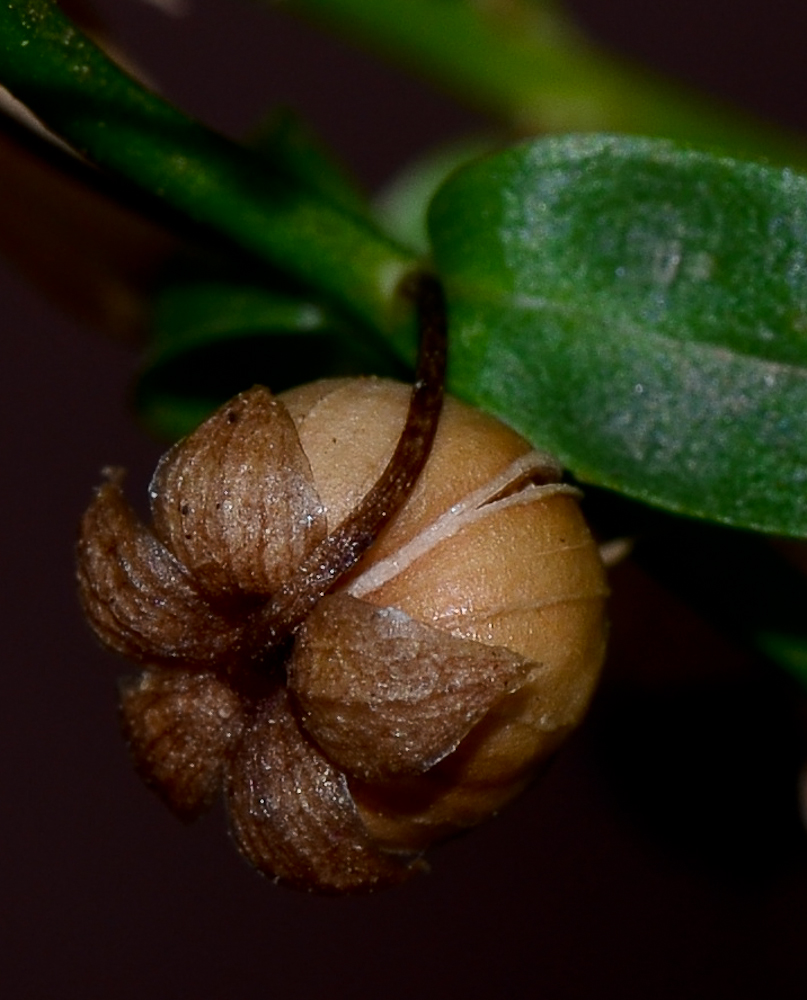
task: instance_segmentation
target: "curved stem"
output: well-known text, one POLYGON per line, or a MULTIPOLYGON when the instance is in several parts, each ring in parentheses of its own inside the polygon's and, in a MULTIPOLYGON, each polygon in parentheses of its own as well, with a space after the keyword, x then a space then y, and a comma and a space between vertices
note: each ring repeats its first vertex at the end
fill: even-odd
POLYGON ((375 540, 381 530, 403 505, 429 457, 442 406, 446 361, 447 335, 446 308, 441 284, 432 276, 423 273, 410 277, 402 291, 415 300, 421 341, 417 370, 405 423, 393 455, 376 483, 356 509, 337 529, 325 538, 301 564, 291 581, 263 608, 256 613, 249 631, 256 648, 256 656, 263 656, 267 650, 279 646, 296 631, 316 604, 359 560, 375 540))
POLYGON ((294 181, 281 169, 272 170, 266 160, 194 121, 126 74, 72 24, 50 0, 5 0, 0 6, 0 81, 53 131, 94 164, 117 175, 262 261, 285 272, 376 330, 386 331, 396 325, 394 293, 404 275, 418 263, 415 257, 354 212, 345 211, 308 186, 294 181))

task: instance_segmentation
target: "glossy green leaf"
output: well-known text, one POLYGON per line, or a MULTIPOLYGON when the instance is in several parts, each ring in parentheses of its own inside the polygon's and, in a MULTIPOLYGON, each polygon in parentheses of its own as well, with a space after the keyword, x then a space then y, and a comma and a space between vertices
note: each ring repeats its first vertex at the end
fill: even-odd
POLYGON ((536 443, 555 452, 577 476, 666 508, 735 525, 791 535, 807 534, 807 178, 791 172, 691 151, 660 140, 589 136, 543 140, 523 145, 466 166, 448 180, 431 206, 430 225, 437 267, 446 284, 451 314, 451 389, 500 415, 536 443))

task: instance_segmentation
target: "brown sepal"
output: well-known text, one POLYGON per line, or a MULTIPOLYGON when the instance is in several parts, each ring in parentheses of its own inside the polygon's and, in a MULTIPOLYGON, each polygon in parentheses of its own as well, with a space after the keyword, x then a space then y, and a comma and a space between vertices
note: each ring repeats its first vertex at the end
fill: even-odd
POLYGON ((415 857, 384 852, 371 839, 359 815, 343 775, 303 736, 292 712, 286 688, 278 687, 275 693, 260 703, 231 768, 229 803, 233 833, 240 850, 253 865, 274 880, 305 890, 331 894, 369 891, 402 881, 422 865, 415 857))
POLYGON ((375 606, 339 592, 322 599, 299 632, 288 670, 288 684, 298 701, 303 725, 318 745, 340 768, 367 781, 424 772, 450 753, 497 701, 521 686, 533 664, 509 650, 450 635, 446 631, 417 622, 399 610, 375 606))
POLYGON ((266 595, 278 589, 305 556, 326 534, 325 515, 293 422, 283 403, 273 399, 267 389, 257 386, 226 403, 197 430, 168 451, 156 469, 150 488, 155 533, 188 569, 203 591, 213 596, 244 593, 266 595))
POLYGON ((188 572, 139 520, 123 496, 120 486, 122 472, 109 473, 82 519, 78 547, 78 577, 80 597, 88 620, 101 640, 112 649, 141 663, 158 662, 207 665, 226 663, 238 646, 241 632, 238 624, 214 612, 196 587, 188 572))
POLYGON ((243 724, 241 702, 230 687, 208 672, 156 669, 122 682, 120 704, 122 727, 139 773, 179 817, 189 821, 210 805, 221 788, 225 765, 243 724))

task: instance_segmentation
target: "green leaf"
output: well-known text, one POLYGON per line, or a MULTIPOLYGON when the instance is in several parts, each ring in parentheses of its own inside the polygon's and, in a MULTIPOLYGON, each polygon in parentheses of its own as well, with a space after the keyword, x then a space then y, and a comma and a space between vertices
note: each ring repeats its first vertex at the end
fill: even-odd
POLYGON ((279 392, 297 383, 320 377, 372 373, 403 376, 403 370, 375 337, 368 336, 354 324, 346 323, 322 305, 260 281, 260 276, 218 263, 208 264, 195 260, 177 262, 155 297, 151 340, 137 387, 135 400, 140 418, 153 433, 172 440, 188 433, 227 399, 257 383, 279 392))
POLYGON ((271 169, 284 171, 289 178, 306 187, 343 211, 364 218, 370 215, 369 204, 356 183, 336 157, 307 123, 291 109, 281 108, 273 111, 248 140, 248 148, 264 157, 271 169))
POLYGON ((428 209, 434 194, 450 174, 461 165, 490 151, 501 144, 490 137, 475 136, 459 140, 430 151, 423 157, 405 166, 380 193, 374 202, 376 215, 386 231, 402 243, 425 255, 430 249, 427 222, 428 209))
POLYGON ((571 137, 531 142, 471 164, 450 177, 433 202, 429 223, 437 267, 446 284, 451 320, 450 385, 454 392, 500 415, 537 444, 556 453, 577 476, 671 510, 744 527, 791 535, 807 535, 807 178, 791 172, 689 150, 664 141, 605 136, 571 137))

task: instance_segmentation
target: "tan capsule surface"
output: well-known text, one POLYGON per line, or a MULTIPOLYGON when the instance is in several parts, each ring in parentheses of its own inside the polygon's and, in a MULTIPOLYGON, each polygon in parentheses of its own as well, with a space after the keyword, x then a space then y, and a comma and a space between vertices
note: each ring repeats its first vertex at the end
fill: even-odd
MULTIPOLYGON (((583 716, 593 691, 604 654, 606 582, 599 554, 574 498, 565 488, 515 489, 509 500, 487 500, 452 525, 452 508, 493 482, 532 451, 530 444, 497 420, 448 397, 430 459, 410 498, 341 588, 376 605, 398 608, 416 620, 492 646, 502 646, 534 663, 523 686, 496 703, 452 753, 425 774, 375 783, 351 782, 351 790, 370 833, 391 848, 416 849, 485 818, 517 794, 583 716)), ((331 530, 355 507, 377 479, 392 454, 405 418, 410 388, 377 378, 315 382, 281 395, 295 423, 331 530)))

